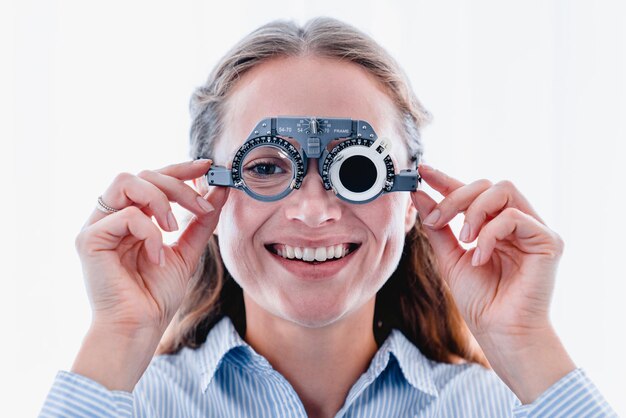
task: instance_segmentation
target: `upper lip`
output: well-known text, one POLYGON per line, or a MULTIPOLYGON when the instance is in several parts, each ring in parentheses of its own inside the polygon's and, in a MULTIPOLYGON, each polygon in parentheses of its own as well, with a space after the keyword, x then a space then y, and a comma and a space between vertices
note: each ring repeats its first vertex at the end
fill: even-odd
POLYGON ((316 239, 306 238, 301 238, 290 236, 291 237, 278 238, 264 244, 270 246, 276 244, 284 244, 293 247, 298 247, 302 248, 306 247, 311 248, 327 247, 334 245, 348 243, 355 244, 359 244, 362 242, 352 237, 342 236, 336 236, 316 239))

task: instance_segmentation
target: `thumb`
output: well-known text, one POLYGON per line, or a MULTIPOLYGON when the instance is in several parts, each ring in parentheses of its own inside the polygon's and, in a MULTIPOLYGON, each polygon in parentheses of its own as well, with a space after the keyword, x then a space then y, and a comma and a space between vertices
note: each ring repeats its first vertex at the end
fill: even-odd
MULTIPOLYGON (((448 281, 448 273, 456 264, 466 251, 459 243, 448 224, 437 230, 425 225, 422 227, 437 257, 440 268, 440 271, 443 276, 444 280, 448 281)), ((437 202, 422 190, 418 190, 410 193, 414 205, 419 213, 420 223, 426 218, 437 205, 437 202)))
POLYGON ((213 186, 204 198, 214 207, 213 211, 201 216, 194 215, 186 228, 180 236, 177 242, 172 245, 172 249, 179 254, 191 272, 193 272, 203 252, 217 225, 222 208, 226 201, 229 194, 230 188, 227 187, 213 186))

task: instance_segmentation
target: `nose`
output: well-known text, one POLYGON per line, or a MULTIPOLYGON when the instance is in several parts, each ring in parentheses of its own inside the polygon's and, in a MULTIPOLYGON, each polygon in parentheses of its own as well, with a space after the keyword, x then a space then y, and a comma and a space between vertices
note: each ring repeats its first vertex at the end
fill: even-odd
POLYGON ((324 226, 337 221, 341 218, 342 210, 342 205, 339 198, 335 196, 332 190, 326 190, 323 185, 318 169, 318 159, 310 159, 306 174, 300 188, 291 192, 285 199, 285 207, 284 211, 287 218, 291 220, 297 220, 312 228, 324 226))

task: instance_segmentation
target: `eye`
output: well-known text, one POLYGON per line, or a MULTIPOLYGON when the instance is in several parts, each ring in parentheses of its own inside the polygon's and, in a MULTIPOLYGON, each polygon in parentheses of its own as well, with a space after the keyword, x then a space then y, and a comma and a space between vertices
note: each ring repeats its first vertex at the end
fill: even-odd
POLYGON ((259 162, 254 162, 249 166, 244 169, 249 172, 253 175, 261 177, 266 176, 277 174, 282 174, 286 171, 277 165, 270 162, 258 161, 259 162))

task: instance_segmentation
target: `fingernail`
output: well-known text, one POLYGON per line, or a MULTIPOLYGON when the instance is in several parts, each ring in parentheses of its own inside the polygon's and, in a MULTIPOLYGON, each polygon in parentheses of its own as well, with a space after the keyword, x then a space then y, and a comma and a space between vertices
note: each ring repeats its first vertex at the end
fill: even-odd
MULTIPOLYGON (((214 208, 206 199, 205 201, 206 195, 205 198, 204 198, 198 195, 196 199, 199 205, 204 211, 208 213, 214 210, 214 208)), ((208 192, 207 195, 208 197, 208 192)))
POLYGON ((159 264, 162 268, 165 264, 165 257, 164 250, 162 247, 159 254, 159 264))
POLYGON ((440 210, 439 209, 435 209, 427 216, 423 223, 423 224, 428 226, 432 226, 436 223, 439 218, 441 214, 440 210))
POLYGON ((212 160, 208 159, 197 159, 193 161, 193 164, 203 164, 208 162, 212 162, 212 160))
POLYGON ((459 239, 460 237, 460 240, 465 242, 469 239, 470 231, 469 223, 465 222, 460 232, 459 239))
POLYGON ((474 252, 472 260, 472 264, 473 266, 477 266, 479 264, 480 260, 480 250, 477 246, 474 252))
POLYGON ((428 170, 434 170, 433 167, 430 166, 426 164, 421 163, 419 166, 421 169, 428 170))
POLYGON ((179 228, 174 215, 173 214, 171 210, 170 210, 167 215, 167 219, 169 227, 171 231, 175 231, 179 229, 179 228))

